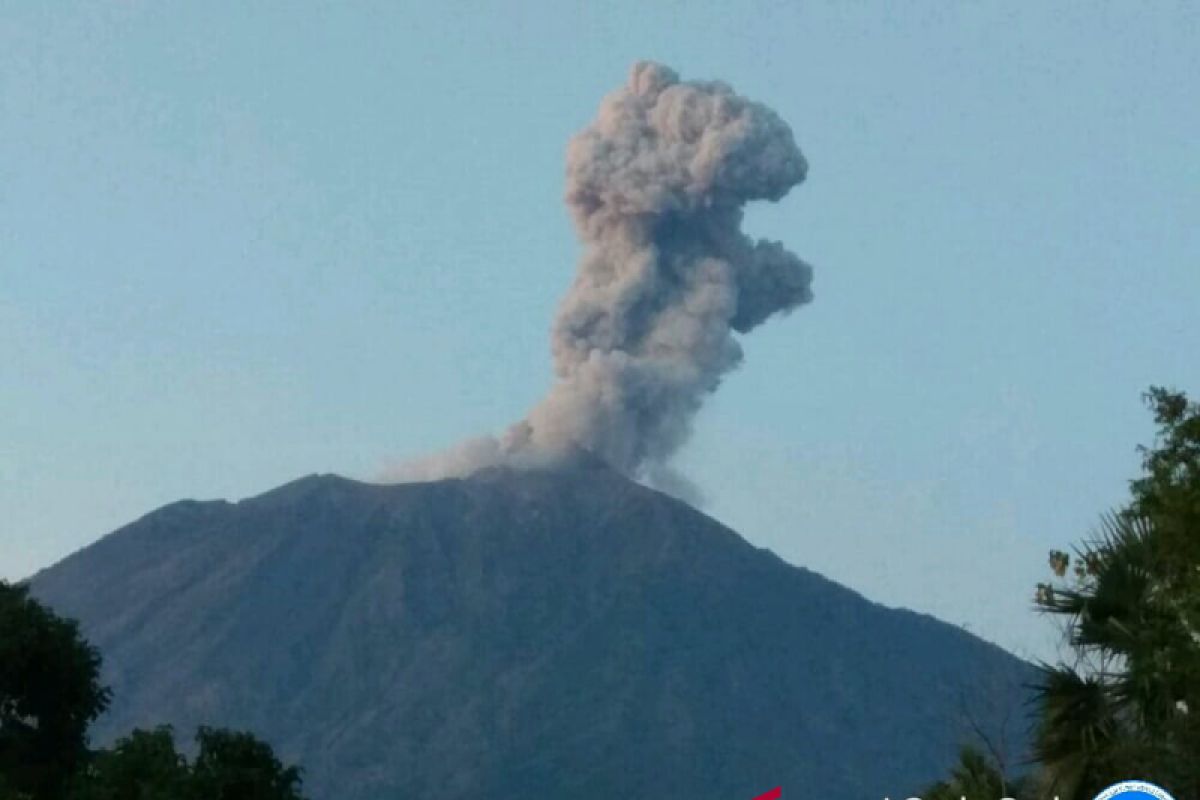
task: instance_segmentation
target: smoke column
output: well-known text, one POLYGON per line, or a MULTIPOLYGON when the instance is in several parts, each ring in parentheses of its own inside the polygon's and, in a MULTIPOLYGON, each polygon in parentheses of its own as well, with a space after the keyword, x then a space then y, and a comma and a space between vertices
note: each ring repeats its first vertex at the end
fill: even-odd
POLYGON ((566 200, 584 249, 574 282, 553 323, 552 346, 556 379, 547 396, 500 440, 487 437, 466 442, 453 450, 392 470, 394 480, 463 475, 492 464, 542 462, 574 447, 586 449, 631 476, 646 478, 669 490, 685 491, 666 464, 690 435, 692 420, 706 398, 743 359, 735 336, 811 300, 811 268, 777 242, 751 239, 740 231, 745 203, 755 200, 777 201, 805 178, 807 166, 788 126, 771 109, 737 95, 720 82, 684 82, 665 66, 645 62, 634 65, 627 84, 604 100, 595 121, 572 139, 568 148, 566 200))

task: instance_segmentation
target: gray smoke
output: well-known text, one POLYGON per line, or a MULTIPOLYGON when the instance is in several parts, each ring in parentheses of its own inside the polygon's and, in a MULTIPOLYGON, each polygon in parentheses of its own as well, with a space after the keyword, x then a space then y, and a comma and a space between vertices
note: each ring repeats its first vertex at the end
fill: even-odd
POLYGON ((568 150, 566 199, 584 248, 577 275, 554 320, 552 348, 557 379, 545 398, 501 440, 474 440, 447 453, 399 467, 390 477, 411 479, 466 474, 481 467, 584 447, 622 471, 683 493, 688 490, 666 463, 690 435, 692 421, 704 400, 744 356, 733 333, 746 333, 777 313, 785 313, 811 300, 811 268, 777 242, 751 239, 740 231, 745 203, 755 200, 778 200, 805 178, 807 167, 788 126, 769 108, 738 96, 720 82, 685 82, 663 65, 645 62, 634 65, 627 84, 604 100, 595 121, 571 140, 568 150))

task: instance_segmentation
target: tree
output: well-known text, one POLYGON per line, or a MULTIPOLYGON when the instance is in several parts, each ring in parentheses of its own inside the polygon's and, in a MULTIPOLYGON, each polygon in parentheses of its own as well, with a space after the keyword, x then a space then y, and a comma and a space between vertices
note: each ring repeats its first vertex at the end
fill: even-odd
POLYGON ((301 800, 299 768, 282 765, 268 745, 249 734, 203 727, 197 732, 198 756, 191 765, 176 751, 172 729, 165 726, 150 731, 136 730, 107 750, 88 752, 86 734, 89 724, 107 708, 111 693, 99 684, 100 655, 80 634, 76 622, 59 617, 28 595, 27 587, 0 582, 0 800, 268 800, 301 800))
POLYGON ((118 741, 111 750, 97 752, 84 771, 75 780, 72 800, 179 800, 188 796, 190 785, 190 775, 187 762, 176 750, 172 730, 168 725, 150 731, 136 730, 118 741))
POLYGON ((99 752, 76 780, 71 800, 301 800, 299 769, 285 766, 275 756, 270 746, 249 734, 201 727, 196 736, 200 752, 191 765, 177 752, 171 727, 164 726, 151 731, 136 730, 109 750, 99 752))
POLYGON ((1039 585, 1035 603, 1042 612, 1062 618, 1073 662, 1043 666, 1039 690, 1041 721, 1035 756, 1042 765, 1047 787, 1065 799, 1090 797, 1112 782, 1135 775, 1158 782, 1179 796, 1200 797, 1200 619, 1200 408, 1180 393, 1154 388, 1146 396, 1160 430, 1153 446, 1142 448, 1144 475, 1131 483, 1132 499, 1126 507, 1105 517, 1095 534, 1076 548, 1074 556, 1055 550, 1049 559, 1056 581, 1039 585))
POLYGON ((196 736, 200 751, 192 767, 192 788, 194 797, 209 800, 302 800, 299 790, 301 781, 299 769, 295 767, 284 767, 268 745, 245 733, 201 727, 196 736))
POLYGON ((1023 780, 1015 781, 1007 780, 999 769, 979 750, 969 746, 961 750, 958 764, 952 769, 949 779, 933 785, 920 795, 925 800, 960 800, 964 797, 994 800, 1026 797, 1028 788, 1023 780))
POLYGON ((100 656, 81 636, 76 623, 59 617, 28 596, 27 587, 0 582, 0 787, 11 796, 28 796, 36 800, 56 800, 64 795, 68 778, 86 758, 86 731, 89 724, 107 707, 109 692, 99 684, 100 656))

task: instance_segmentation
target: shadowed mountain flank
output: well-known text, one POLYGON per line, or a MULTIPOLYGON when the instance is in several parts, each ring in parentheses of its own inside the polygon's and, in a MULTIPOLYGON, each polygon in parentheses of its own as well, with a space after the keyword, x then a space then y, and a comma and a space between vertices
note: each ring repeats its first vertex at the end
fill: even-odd
POLYGON ((32 578, 33 591, 59 612, 80 619, 87 636, 101 648, 116 702, 97 730, 102 742, 137 725, 171 722, 183 731, 205 723, 250 729, 272 742, 283 756, 305 765, 308 793, 319 800, 439 797, 502 800, 544 795, 578 798, 748 798, 775 784, 837 798, 900 796, 945 772, 967 730, 964 712, 986 727, 1001 723, 999 708, 1016 706, 1028 666, 996 647, 929 617, 879 606, 809 571, 788 564, 699 512, 585 458, 555 470, 488 469, 468 479, 384 486, 327 476, 310 476, 240 503, 184 501, 157 510, 32 578))

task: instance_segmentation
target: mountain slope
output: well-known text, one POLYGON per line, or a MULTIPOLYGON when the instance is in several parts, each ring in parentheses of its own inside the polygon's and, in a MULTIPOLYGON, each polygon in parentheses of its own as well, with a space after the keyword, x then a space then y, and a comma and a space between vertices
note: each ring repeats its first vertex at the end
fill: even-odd
POLYGON ((926 616, 881 607, 808 571, 788 565, 693 509, 627 480, 600 465, 580 463, 569 469, 539 472, 487 471, 465 480, 390 486, 367 485, 332 476, 309 477, 240 503, 182 501, 159 509, 34 577, 33 592, 60 612, 81 619, 85 633, 101 648, 116 702, 98 729, 103 740, 136 726, 168 721, 184 732, 204 723, 250 728, 306 767, 308 793, 319 800, 432 797, 501 800, 551 794, 574 798, 747 798, 777 784, 836 798, 878 798, 915 789, 945 770, 963 734, 963 697, 985 701, 969 710, 985 726, 1000 721, 996 708, 1013 705, 1027 666, 997 648, 926 616))

